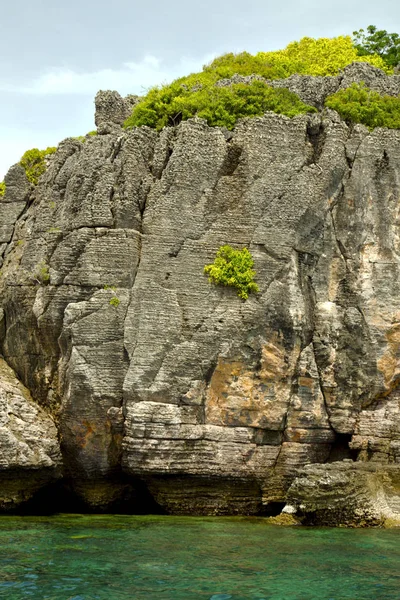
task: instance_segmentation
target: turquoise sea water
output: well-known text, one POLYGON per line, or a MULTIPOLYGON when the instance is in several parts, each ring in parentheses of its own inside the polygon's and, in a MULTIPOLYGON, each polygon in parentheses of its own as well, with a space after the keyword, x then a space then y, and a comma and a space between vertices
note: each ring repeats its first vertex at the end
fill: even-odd
POLYGON ((327 600, 400 599, 400 530, 356 530, 270 526, 263 519, 106 516, 90 516, 64 515, 52 517, 0 517, 0 597, 9 600, 29 599, 52 600, 154 600, 327 600))

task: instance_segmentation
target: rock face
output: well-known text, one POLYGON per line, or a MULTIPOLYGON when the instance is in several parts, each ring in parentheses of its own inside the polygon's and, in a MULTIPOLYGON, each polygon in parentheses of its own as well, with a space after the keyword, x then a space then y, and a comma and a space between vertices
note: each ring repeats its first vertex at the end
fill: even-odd
POLYGON ((343 461, 324 465, 309 465, 302 469, 301 474, 295 479, 288 492, 287 497, 288 505, 283 511, 300 515, 304 523, 330 526, 339 524, 349 526, 379 526, 394 523, 398 526, 400 522, 400 465, 383 465, 373 462, 359 462, 343 461))
POLYGON ((40 488, 61 476, 61 454, 57 436, 57 430, 53 421, 39 406, 34 403, 28 391, 17 379, 11 368, 0 357, 0 510, 13 510, 22 502, 29 500, 40 488))
POLYGON ((130 95, 123 99, 117 91, 99 91, 95 98, 95 105, 96 109, 95 118, 95 123, 99 134, 106 134, 114 132, 118 132, 119 128, 130 115, 134 106, 139 101, 139 97, 134 95, 130 95))
MULTIPOLYGON (((290 119, 273 113, 240 122, 230 135, 195 118, 158 133, 145 127, 123 131, 120 126, 128 101, 102 94, 97 122, 102 134, 81 142, 70 138, 61 143, 35 190, 30 191, 18 166, 10 169, 6 195, 0 202, 2 246, 0 342, 3 356, 40 406, 56 418, 62 449, 64 476, 90 507, 105 509, 124 497, 133 511, 145 492, 166 512, 207 514, 276 512, 301 466, 350 459, 383 465, 399 461, 400 449, 398 384, 400 372, 400 131, 348 126, 332 111, 290 119), (249 248, 254 258, 260 292, 243 303, 233 289, 211 286, 202 271, 222 244, 249 248)), ((315 78, 296 78, 296 88, 334 90, 338 78, 325 78, 323 87, 315 78)), ((398 77, 387 77, 370 67, 369 76, 379 78, 381 89, 398 94, 398 77)), ((350 85, 365 68, 354 65, 341 76, 340 85, 350 85)))

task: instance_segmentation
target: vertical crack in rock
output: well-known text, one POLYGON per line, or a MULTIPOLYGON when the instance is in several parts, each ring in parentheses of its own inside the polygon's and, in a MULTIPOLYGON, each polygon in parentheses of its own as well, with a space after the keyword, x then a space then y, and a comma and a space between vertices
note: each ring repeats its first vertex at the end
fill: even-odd
POLYGON ((229 139, 227 142, 227 151, 226 156, 220 168, 218 180, 222 177, 229 177, 234 175, 236 170, 239 165, 241 156, 243 151, 243 147, 239 146, 233 142, 233 139, 229 139))
POLYGON ((122 135, 117 138, 111 149, 111 153, 110 154, 109 159, 112 165, 115 162, 121 151, 123 146, 124 136, 122 135))
POLYGON ((329 423, 330 428, 334 431, 336 431, 335 430, 330 419, 330 409, 327 400, 324 387, 323 378, 317 359, 314 341, 312 344, 313 353, 315 362, 317 369, 318 374, 319 388, 321 392, 324 403, 324 406, 329 423))
POLYGON ((322 119, 319 114, 310 117, 307 126, 306 133, 308 141, 311 145, 312 151, 307 163, 309 165, 313 164, 318 165, 318 163, 323 151, 326 138, 326 128, 322 119))
MULTIPOLYGON (((339 238, 337 231, 334 215, 335 206, 337 206, 338 198, 334 205, 330 207, 329 212, 330 217, 333 231, 336 242, 337 248, 343 260, 346 270, 349 271, 348 258, 346 255, 346 250, 343 244, 339 238)), ((343 195, 344 191, 344 184, 342 186, 340 194, 343 195)))
POLYGON ((113 185, 110 190, 109 202, 112 215, 113 223, 113 227, 115 230, 116 226, 116 216, 115 197, 115 188, 113 185))
POLYGON ((177 136, 177 127, 169 127, 163 129, 158 136, 158 143, 157 143, 150 168, 152 174, 157 180, 161 180, 164 173, 167 169, 170 160, 174 151, 174 146, 177 136))

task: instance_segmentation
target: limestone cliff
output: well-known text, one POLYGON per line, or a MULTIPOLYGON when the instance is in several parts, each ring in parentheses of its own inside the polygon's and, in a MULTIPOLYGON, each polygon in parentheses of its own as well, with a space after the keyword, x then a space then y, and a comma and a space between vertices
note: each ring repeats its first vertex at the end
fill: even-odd
MULTIPOLYGON (((0 341, 3 358, 31 394, 48 433, 56 422, 64 479, 93 510, 110 509, 123 498, 132 511, 152 499, 167 513, 258 514, 282 506, 298 469, 310 463, 333 463, 345 459, 378 463, 381 470, 389 463, 393 480, 400 457, 399 393, 400 361, 400 131, 346 125, 333 110, 291 119, 273 113, 239 122, 233 132, 209 126, 196 118, 158 132, 145 127, 123 130, 120 126, 134 100, 123 101, 117 94, 104 93, 97 96, 97 135, 83 141, 63 140, 36 188, 32 189, 21 167, 13 166, 6 177, 6 195, 0 199, 1 302, 0 341), (223 243, 251 249, 260 292, 243 302, 231 288, 211 287, 202 270, 223 243)), ((366 64, 351 66, 338 78, 291 77, 285 84, 318 107, 325 94, 365 79, 370 87, 396 95, 400 93, 400 76, 388 77, 366 64)), ((29 464, 23 452, 19 463, 0 461, 1 503, 7 502, 7 488, 1 483, 29 464)), ((55 429, 51 457, 42 467, 59 469, 55 429)), ((0 436, 0 453, 8 454, 13 435, 0 436)), ((291 504, 304 505, 300 491, 291 493, 291 504)), ((33 421, 26 420, 24 435, 31 439, 33 421)), ((37 441, 38 458, 45 441, 42 434, 37 441)), ((16 476, 14 486, 25 486, 25 480, 16 476)), ((1 423, 9 409, 1 404, 1 423)), ((39 457, 31 469, 41 469, 39 457)))

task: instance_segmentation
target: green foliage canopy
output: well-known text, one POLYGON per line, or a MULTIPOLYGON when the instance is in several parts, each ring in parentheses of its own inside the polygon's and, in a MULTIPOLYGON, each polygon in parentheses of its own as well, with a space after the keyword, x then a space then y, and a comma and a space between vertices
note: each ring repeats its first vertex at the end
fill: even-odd
POLYGON ((20 165, 24 168, 28 179, 32 184, 37 185, 39 177, 45 172, 46 166, 45 158, 56 151, 56 147, 49 147, 44 150, 39 150, 36 148, 34 148, 25 152, 20 161, 20 165))
POLYGON ((6 186, 4 181, 0 182, 0 196, 4 196, 5 192, 5 190, 6 186))
POLYGON ((254 263, 251 254, 247 248, 238 251, 229 245, 224 245, 218 249, 214 263, 204 266, 204 273, 208 275, 210 283, 235 287, 240 298, 246 300, 251 292, 257 293, 259 289, 258 285, 253 281, 256 273, 253 269, 254 263))
POLYGON ((382 58, 389 67, 393 67, 400 64, 400 36, 396 33, 389 33, 385 30, 379 30, 373 25, 369 25, 366 33, 363 28, 353 32, 353 43, 358 53, 362 57, 376 55, 382 58))
POLYGON ((206 74, 209 80, 217 80, 230 78, 236 74, 244 76, 255 74, 259 75, 267 79, 275 79, 286 76, 276 66, 265 60, 265 53, 261 52, 255 55, 246 52, 242 52, 237 54, 232 53, 228 53, 216 58, 208 65, 204 65, 202 75, 206 74))
POLYGON ((367 62, 388 72, 390 71, 382 58, 374 54, 361 56, 354 46, 350 36, 341 36, 334 38, 320 38, 316 39, 305 37, 298 41, 292 42, 284 49, 276 52, 260 53, 257 56, 263 59, 275 69, 277 77, 287 77, 295 73, 299 74, 317 76, 335 76, 346 66, 356 61, 367 62))
POLYGON ((168 125, 175 125, 181 121, 197 115, 206 119, 210 126, 220 125, 232 129, 239 118, 258 116, 269 110, 290 116, 315 110, 300 102, 297 97, 277 89, 272 89, 263 82, 255 80, 250 85, 236 84, 226 87, 214 86, 218 80, 230 78, 236 74, 244 76, 257 75, 269 79, 285 78, 295 73, 320 76, 335 75, 345 66, 357 60, 368 62, 389 72, 389 68, 381 56, 373 55, 360 56, 349 35, 330 39, 326 38, 314 39, 306 37, 298 42, 292 42, 283 50, 272 52, 261 52, 255 55, 244 52, 237 54, 225 54, 204 67, 202 72, 183 77, 167 85, 150 89, 148 93, 134 108, 132 114, 125 122, 125 127, 146 125, 159 130, 168 125))
POLYGON ((238 54, 228 53, 217 58, 209 65, 205 66, 201 75, 205 73, 218 79, 231 77, 236 73, 243 75, 257 74, 268 79, 274 79, 285 78, 295 74, 319 76, 335 76, 346 66, 356 61, 369 63, 388 72, 391 71, 383 58, 374 52, 360 53, 354 44, 350 36, 340 36, 335 38, 313 38, 305 37, 298 41, 289 43, 285 49, 271 52, 260 52, 254 56, 246 52, 238 54))
POLYGON ((341 90, 327 98, 325 105, 337 111, 342 117, 345 120, 357 123, 362 123, 370 128, 381 127, 386 127, 396 129, 400 129, 400 98, 386 95, 381 95, 377 92, 372 90, 361 84, 354 84, 345 90, 341 90))
POLYGON ((181 120, 185 120, 196 115, 206 120, 210 126, 219 126, 233 129, 238 119, 244 117, 251 117, 262 115, 267 111, 271 111, 291 117, 308 112, 316 112, 315 108, 305 104, 299 99, 297 95, 284 88, 272 88, 261 81, 255 80, 248 85, 244 84, 235 84, 225 87, 214 86, 201 88, 195 91, 183 90, 176 94, 171 93, 173 85, 159 93, 158 90, 152 90, 148 95, 145 101, 141 102, 131 116, 126 122, 124 126, 135 126, 146 125, 160 130, 167 125, 172 125, 181 120))

